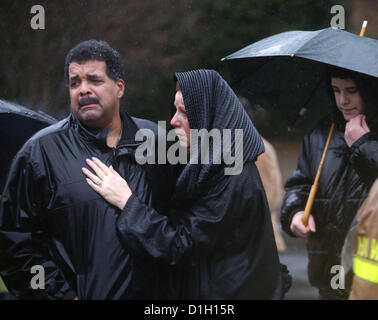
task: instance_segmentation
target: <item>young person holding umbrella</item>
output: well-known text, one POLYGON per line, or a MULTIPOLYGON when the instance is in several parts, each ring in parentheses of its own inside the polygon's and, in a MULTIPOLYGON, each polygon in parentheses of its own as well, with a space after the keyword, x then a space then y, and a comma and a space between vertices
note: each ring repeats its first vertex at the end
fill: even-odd
POLYGON ((163 216, 141 202, 123 178, 97 160, 87 162, 97 175, 92 174, 86 169, 82 169, 91 187, 108 201, 119 208, 118 230, 126 245, 137 255, 145 258, 158 265, 166 275, 160 291, 160 298, 189 299, 281 299, 288 288, 290 280, 285 267, 280 264, 274 239, 272 225, 265 193, 254 161, 264 150, 262 139, 232 90, 219 74, 211 70, 197 70, 176 74, 175 114, 170 121, 182 147, 187 148, 191 161, 184 166, 177 181, 170 210, 163 216), (191 129, 222 130, 243 130, 243 148, 238 150, 233 139, 231 143, 233 153, 240 152, 243 161, 241 173, 227 176, 224 171, 227 167, 223 158, 221 162, 215 161, 222 146, 209 142, 210 155, 208 163, 195 163, 194 159, 198 159, 205 151, 202 144, 196 149, 189 148, 194 142, 191 129))
POLYGON ((308 270, 309 280, 311 284, 319 289, 320 299, 346 299, 348 295, 342 281, 337 285, 332 279, 335 275, 335 266, 339 266, 342 246, 350 225, 359 208, 366 197, 368 191, 378 174, 378 162, 377 141, 378 127, 377 82, 374 78, 336 67, 328 67, 328 86, 334 107, 331 114, 325 118, 304 138, 299 156, 297 168, 288 180, 285 187, 286 192, 281 213, 281 222, 284 230, 291 236, 306 238, 309 259, 308 270), (303 225, 302 218, 311 186, 314 180, 332 121, 336 124, 319 182, 319 186, 307 226, 303 225))

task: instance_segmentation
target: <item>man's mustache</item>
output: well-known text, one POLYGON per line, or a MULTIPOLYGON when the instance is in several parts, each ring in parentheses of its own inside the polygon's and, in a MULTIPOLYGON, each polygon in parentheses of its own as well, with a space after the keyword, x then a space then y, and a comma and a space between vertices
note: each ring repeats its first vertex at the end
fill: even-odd
POLYGON ((94 97, 84 97, 80 99, 79 99, 78 103, 80 108, 81 107, 84 105, 93 104, 100 104, 98 99, 94 97))

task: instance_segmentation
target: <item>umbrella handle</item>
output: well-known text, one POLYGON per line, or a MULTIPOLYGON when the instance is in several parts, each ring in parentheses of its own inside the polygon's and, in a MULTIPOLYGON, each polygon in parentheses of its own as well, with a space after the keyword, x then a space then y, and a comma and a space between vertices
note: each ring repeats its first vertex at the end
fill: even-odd
POLYGON ((311 188, 309 196, 307 200, 304 213, 302 217, 302 221, 305 227, 306 226, 308 225, 308 221, 311 211, 314 200, 317 192, 320 175, 321 174, 325 159, 328 149, 331 138, 333 134, 334 126, 335 128, 335 123, 332 123, 330 129, 326 143, 322 156, 317 172, 315 180, 311 188))
POLYGON ((360 37, 361 36, 363 37, 365 33, 368 21, 367 23, 366 19, 363 23, 360 33, 360 37))
POLYGON ((305 227, 306 226, 308 225, 308 221, 311 211, 314 201, 317 192, 318 186, 319 185, 313 184, 311 188, 309 196, 307 200, 303 216, 302 217, 302 221, 305 227))

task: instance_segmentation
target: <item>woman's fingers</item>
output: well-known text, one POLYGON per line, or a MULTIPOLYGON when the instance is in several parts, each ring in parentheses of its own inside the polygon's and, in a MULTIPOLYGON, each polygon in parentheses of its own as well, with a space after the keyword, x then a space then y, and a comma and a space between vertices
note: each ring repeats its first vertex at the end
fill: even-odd
POLYGON ((86 168, 82 168, 82 172, 95 184, 98 185, 100 184, 102 180, 97 176, 95 175, 87 169, 86 168))
MULTIPOLYGON (((82 169, 83 173, 87 176, 86 180, 89 185, 107 201, 111 204, 117 207, 122 210, 125 206, 126 203, 132 194, 132 192, 127 183, 112 167, 106 168, 111 172, 102 179, 97 176, 85 168, 82 169)), ((99 168, 93 161, 91 167, 98 172, 100 171, 104 174, 101 168, 99 168)), ((87 163, 90 164, 90 162, 87 163)))
POLYGON ((123 179, 120 175, 112 166, 112 164, 109 168, 113 174, 123 179))
POLYGON ((92 157, 92 161, 107 175, 111 173, 111 170, 103 163, 97 158, 96 157, 92 157))
MULTIPOLYGON (((94 157, 93 156, 93 160, 87 159, 86 158, 86 163, 92 168, 95 173, 94 175, 90 170, 89 170, 85 168, 82 168, 83 173, 92 181, 96 184, 99 185, 103 182, 105 182, 112 176, 123 179, 113 168, 111 165, 109 168, 98 159, 94 157)), ((115 181, 114 179, 113 182, 115 181)))
POLYGON ((96 192, 101 194, 101 188, 90 179, 88 178, 86 178, 87 183, 93 188, 96 192))
POLYGON ((93 161, 89 159, 86 159, 86 162, 93 170, 100 179, 103 180, 106 176, 107 175, 99 165, 93 161))

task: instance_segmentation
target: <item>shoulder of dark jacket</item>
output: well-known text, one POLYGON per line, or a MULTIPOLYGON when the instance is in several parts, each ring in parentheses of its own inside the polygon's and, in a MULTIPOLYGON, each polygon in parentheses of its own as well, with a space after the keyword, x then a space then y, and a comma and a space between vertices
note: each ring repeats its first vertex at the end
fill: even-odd
POLYGON ((48 138, 63 130, 65 130, 69 127, 70 117, 69 115, 68 117, 58 122, 47 127, 42 129, 34 134, 33 136, 29 138, 21 148, 18 153, 26 153, 31 150, 33 146, 37 145, 42 140, 46 138, 48 138))
POLYGON ((237 188, 242 187, 244 182, 251 183, 251 179, 253 179, 255 174, 256 174, 257 170, 256 166, 253 160, 249 160, 251 161, 247 161, 243 164, 243 168, 240 174, 234 175, 225 175, 225 167, 215 173, 209 180, 207 184, 209 187, 213 186, 218 186, 222 183, 226 183, 228 187, 233 188, 237 188))
POLYGON ((155 135, 159 134, 158 133, 158 125, 155 123, 149 120, 135 117, 131 116, 132 120, 134 121, 138 128, 139 129, 149 129, 154 132, 155 135))

